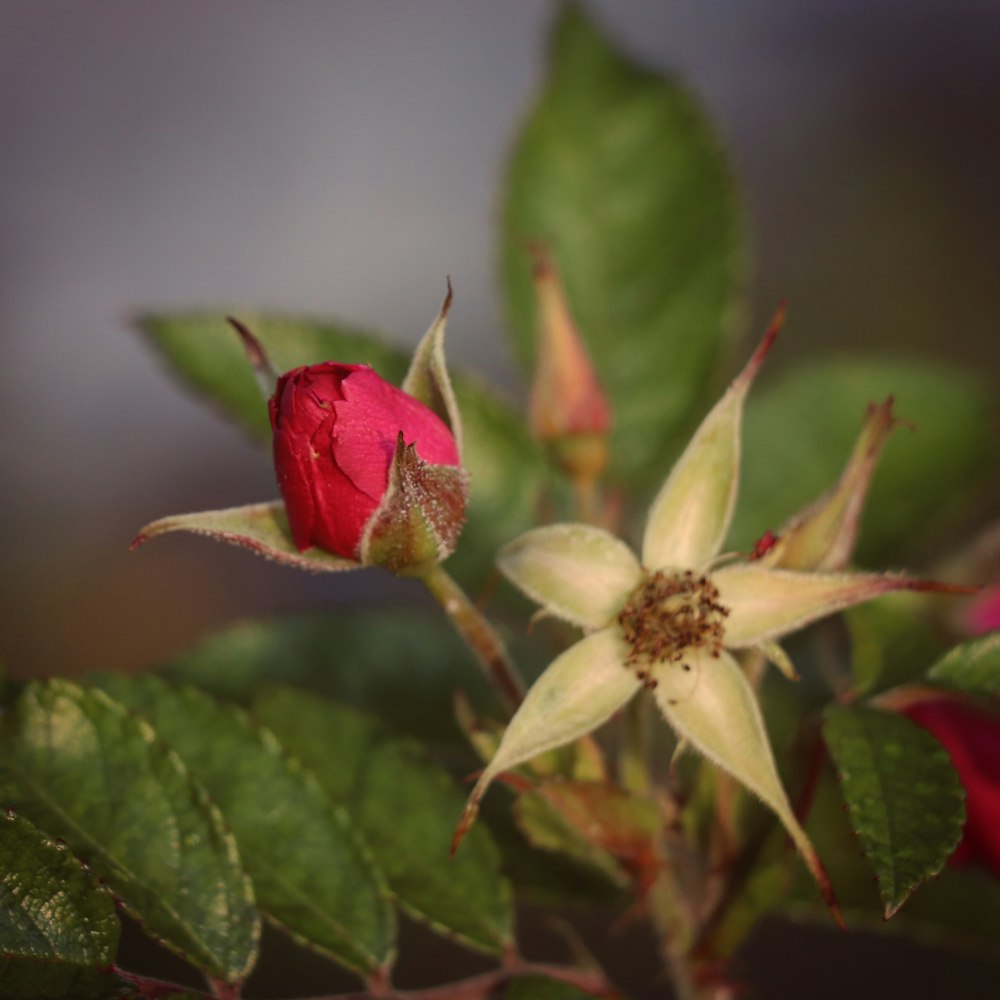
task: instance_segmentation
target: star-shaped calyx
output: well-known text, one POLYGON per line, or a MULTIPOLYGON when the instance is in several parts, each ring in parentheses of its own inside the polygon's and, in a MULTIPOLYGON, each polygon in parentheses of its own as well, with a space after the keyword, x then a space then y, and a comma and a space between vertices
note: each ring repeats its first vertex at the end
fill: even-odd
POLYGON ((758 650, 790 676, 795 672, 777 640, 816 620, 891 591, 954 589, 901 575, 790 570, 771 560, 740 561, 719 555, 731 522, 738 488, 742 417, 746 395, 780 328, 783 314, 779 312, 752 358, 704 420, 666 480, 650 508, 639 560, 625 543, 597 526, 557 523, 530 531, 500 551, 497 564, 506 577, 549 613, 582 628, 586 636, 555 659, 530 690, 473 791, 456 835, 456 845, 475 817, 479 800, 495 777, 543 752, 570 742, 596 729, 643 688, 650 689, 665 719, 680 738, 736 778, 779 816, 831 905, 829 882, 808 838, 794 814, 780 780, 754 691, 730 650, 758 650))

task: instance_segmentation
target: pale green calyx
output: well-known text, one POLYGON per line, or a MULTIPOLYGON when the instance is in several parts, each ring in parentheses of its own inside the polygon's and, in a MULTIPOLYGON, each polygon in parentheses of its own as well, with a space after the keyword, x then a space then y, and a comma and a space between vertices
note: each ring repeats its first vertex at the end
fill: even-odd
MULTIPOLYGON (((777 642, 783 636, 829 614, 898 589, 957 589, 896 575, 806 572, 829 564, 829 549, 845 550, 852 541, 859 508, 851 493, 867 489, 870 462, 856 475, 852 464, 838 489, 831 544, 821 546, 820 564, 779 570, 763 562, 737 563, 717 557, 729 528, 738 489, 742 416, 748 390, 779 330, 783 315, 780 311, 751 360, 702 423, 652 503, 643 540, 641 563, 622 542, 603 530, 591 526, 558 524, 532 530, 501 550, 497 565, 508 579, 550 613, 591 633, 552 662, 525 698, 473 792, 456 835, 456 845, 475 816, 479 800, 494 777, 544 751, 575 740, 600 725, 643 687, 653 690, 659 709, 680 738, 734 777, 772 809, 785 826, 832 908, 836 908, 823 867, 791 808, 777 772, 756 696, 742 669, 726 649, 756 649, 791 678, 795 668, 777 642)), ((866 424, 864 445, 881 442, 883 420, 875 430, 866 424)))

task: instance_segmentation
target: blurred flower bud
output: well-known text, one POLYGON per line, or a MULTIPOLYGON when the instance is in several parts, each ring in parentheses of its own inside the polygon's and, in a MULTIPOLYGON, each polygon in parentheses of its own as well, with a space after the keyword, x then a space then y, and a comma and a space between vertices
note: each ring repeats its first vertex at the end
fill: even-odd
POLYGON ((940 696, 914 702, 902 709, 902 713, 934 736, 948 752, 966 792, 966 820, 963 838, 949 860, 953 866, 980 865, 1000 877, 1000 716, 953 697, 940 696))
POLYGON ((984 634, 988 632, 1000 630, 1000 584, 995 584, 987 589, 973 601, 967 612, 967 621, 968 631, 972 634, 984 634))
POLYGON ((443 558, 453 549, 465 508, 466 482, 454 436, 444 422, 424 404, 383 379, 370 366, 326 363, 297 368, 281 376, 269 404, 277 476, 295 545, 302 552, 313 545, 346 558, 385 566, 397 572, 428 558, 443 558), (432 544, 431 535, 440 540, 440 545, 432 544))
POLYGON ((535 258, 533 275, 539 310, 539 326, 535 376, 531 395, 529 416, 531 428, 537 439, 551 446, 559 463, 572 478, 584 481, 595 481, 604 470, 607 460, 607 436, 611 421, 610 406, 585 347, 573 322, 559 274, 546 247, 537 245, 531 248, 535 258))

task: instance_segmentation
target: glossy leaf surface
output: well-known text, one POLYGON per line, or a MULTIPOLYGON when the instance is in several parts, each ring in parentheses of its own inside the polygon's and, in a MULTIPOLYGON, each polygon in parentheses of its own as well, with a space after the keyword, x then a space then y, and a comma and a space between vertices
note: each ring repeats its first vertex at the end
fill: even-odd
POLYGON ((18 809, 54 836, 60 837, 94 870, 153 935, 214 978, 236 983, 247 974, 255 959, 259 927, 250 884, 242 868, 235 843, 203 786, 194 780, 178 756, 165 747, 151 727, 101 691, 85 691, 63 680, 28 687, 6 729, 8 766, 23 797, 18 809))
POLYGON ((964 792, 946 751, 932 736, 902 716, 872 709, 832 707, 825 713, 824 738, 838 772, 851 823, 877 877, 886 920, 894 915, 920 884, 940 871, 959 841, 965 817, 964 792))
POLYGON ((311 774, 295 763, 268 730, 252 726, 242 710, 215 702, 211 697, 192 688, 175 687, 151 675, 128 679, 117 675, 101 678, 102 685, 151 721, 161 739, 169 743, 210 790, 237 842, 253 880, 260 909, 299 939, 328 954, 349 968, 368 973, 391 959, 395 938, 395 925, 380 876, 371 864, 362 840, 343 814, 328 800, 311 774))
POLYGON ((452 859, 448 853, 453 827, 464 803, 464 793, 448 773, 432 762, 415 742, 392 738, 373 718, 354 709, 292 689, 282 688, 265 691, 254 703, 255 712, 297 758, 313 771, 329 796, 343 808, 362 831, 374 859, 398 901, 411 915, 480 950, 498 954, 510 939, 512 918, 509 888, 500 873, 498 853, 485 827, 474 830, 462 852, 452 859))
POLYGON ((94 998, 112 986, 112 978, 106 971, 116 956, 120 930, 112 897, 63 845, 58 845, 24 818, 10 811, 0 819, 0 995, 31 1000, 37 997, 94 998))

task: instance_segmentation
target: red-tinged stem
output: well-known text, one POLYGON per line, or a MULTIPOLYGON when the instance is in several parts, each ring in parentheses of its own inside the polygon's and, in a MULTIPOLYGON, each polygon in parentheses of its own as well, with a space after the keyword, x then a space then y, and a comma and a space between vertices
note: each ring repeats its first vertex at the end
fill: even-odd
POLYGON ((211 990, 211 996, 217 1000, 240 1000, 241 993, 239 984, 231 984, 215 979, 209 979, 209 983, 211 990))
POLYGON ((111 971, 119 978, 136 988, 143 1000, 157 1000, 183 993, 194 993, 198 995, 208 997, 209 995, 182 985, 133 973, 116 966, 112 966, 111 971))
POLYGON ((487 677, 507 707, 513 712, 523 700, 525 689, 521 677, 502 640, 493 627, 459 586, 440 565, 436 564, 420 578, 448 616, 454 626, 476 657, 487 677))
MULTIPOLYGON (((515 960, 510 965, 462 980, 438 986, 412 990, 399 990, 389 987, 388 991, 377 994, 392 1000, 482 1000, 506 986, 512 979, 522 976, 543 976, 572 986, 589 995, 611 1000, 621 995, 600 972, 543 963, 528 963, 515 960)), ((371 1000, 372 992, 328 995, 310 998, 310 1000, 371 1000)))

